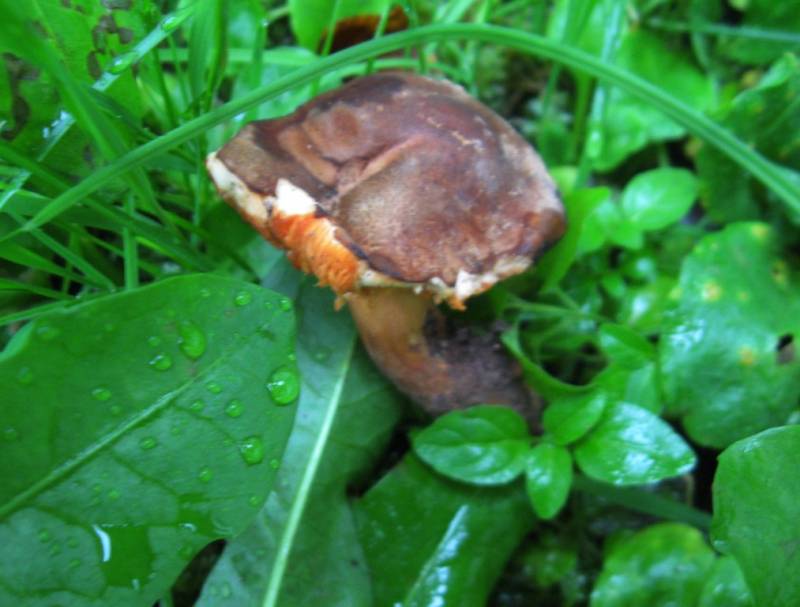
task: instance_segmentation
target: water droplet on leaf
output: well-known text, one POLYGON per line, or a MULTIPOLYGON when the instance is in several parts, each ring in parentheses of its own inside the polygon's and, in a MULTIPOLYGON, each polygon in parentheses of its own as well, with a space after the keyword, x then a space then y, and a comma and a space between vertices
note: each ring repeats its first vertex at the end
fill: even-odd
POLYGON ((204 334, 198 326, 188 319, 180 322, 178 329, 179 333, 179 345, 181 352, 191 360, 197 360, 203 355, 206 349, 206 339, 204 334))
POLYGON ((160 371, 164 371, 169 370, 172 366, 173 362, 170 356, 164 353, 160 353, 150 360, 148 364, 153 368, 160 371))
POLYGON ((270 460, 269 464, 272 469, 278 469, 280 465, 280 461, 278 459, 274 458, 270 460))
POLYGON ((91 391, 92 397, 96 400, 103 402, 107 401, 111 398, 112 394, 110 390, 104 387, 98 387, 91 391))
POLYGON ((129 53, 124 53, 116 57, 112 62, 108 68, 108 71, 113 74, 118 74, 129 68, 138 58, 137 54, 133 52, 127 52, 129 53))
POLYGON ((264 456, 264 446, 260 437, 256 436, 252 436, 245 439, 240 446, 240 453, 245 462, 249 465, 256 465, 262 463, 264 456))
POLYGON ((32 370, 28 367, 22 367, 17 374, 17 379, 19 383, 25 385, 29 385, 33 382, 34 378, 34 374, 32 370))
POLYGON ((210 381, 206 383, 206 389, 210 392, 214 394, 218 394, 222 392, 222 386, 218 382, 214 381, 210 381))
POLYGON ((155 347, 159 346, 161 343, 161 338, 157 336, 154 335, 147 338, 147 342, 150 346, 155 347))
POLYGON ((43 529, 38 532, 37 536, 40 542, 45 543, 50 541, 51 537, 51 535, 49 531, 45 529, 43 529))
POLYGON ((208 483, 213 477, 213 472, 209 467, 205 466, 200 469, 198 474, 198 478, 201 482, 208 483))
POLYGON ((108 495, 109 499, 114 500, 115 500, 119 499, 120 495, 120 494, 119 490, 115 489, 111 489, 110 491, 109 489, 108 495))
POLYGON ((198 412, 202 411, 205 407, 205 403, 202 399, 198 399, 193 402, 189 405, 190 410, 195 411, 193 412, 198 412))
POLYGON ((47 342, 51 341, 57 337, 61 334, 61 330, 58 328, 51 325, 40 325, 35 331, 36 336, 43 341, 47 342))
POLYGON ((252 299, 252 293, 249 291, 242 290, 235 296, 234 301, 237 306, 245 306, 251 303, 252 299))
POLYGON ((139 445, 141 449, 145 450, 149 450, 154 448, 158 444, 156 439, 152 437, 144 437, 139 441, 139 445))
POLYGON ((283 367, 276 370, 271 376, 267 384, 267 388, 273 400, 278 404, 288 404, 294 401, 298 397, 300 388, 299 379, 296 373, 287 367, 283 367))
POLYGON ((279 306, 282 311, 288 312, 288 311, 292 310, 292 301, 287 298, 281 298, 279 302, 279 306))
POLYGON ((240 417, 243 413, 244 409, 242 402, 237 399, 233 399, 225 407, 225 412, 229 417, 236 418, 240 417))

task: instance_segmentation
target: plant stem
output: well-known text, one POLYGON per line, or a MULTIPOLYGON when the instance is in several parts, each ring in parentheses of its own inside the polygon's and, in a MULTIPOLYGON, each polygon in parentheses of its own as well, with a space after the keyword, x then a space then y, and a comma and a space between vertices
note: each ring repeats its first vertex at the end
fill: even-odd
POLYGON ((711 520, 711 515, 690 506, 659 495, 635 488, 627 487, 620 487, 596 481, 581 475, 575 475, 572 486, 578 491, 601 497, 631 510, 654 516, 659 518, 687 523, 706 531, 710 530, 711 520))

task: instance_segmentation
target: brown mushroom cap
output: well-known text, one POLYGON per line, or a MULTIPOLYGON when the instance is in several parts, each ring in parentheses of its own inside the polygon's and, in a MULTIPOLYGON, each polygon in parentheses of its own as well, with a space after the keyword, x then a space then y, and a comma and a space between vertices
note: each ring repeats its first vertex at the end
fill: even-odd
POLYGON ((564 211, 555 187, 536 152, 504 120, 455 85, 408 73, 386 72, 358 78, 303 105, 292 116, 251 123, 206 162, 220 193, 271 242, 286 249, 296 266, 313 273, 341 295, 366 287, 401 286, 432 293, 437 300, 447 300, 453 308, 463 308, 463 300, 528 267, 538 252, 561 236, 564 229, 564 211))

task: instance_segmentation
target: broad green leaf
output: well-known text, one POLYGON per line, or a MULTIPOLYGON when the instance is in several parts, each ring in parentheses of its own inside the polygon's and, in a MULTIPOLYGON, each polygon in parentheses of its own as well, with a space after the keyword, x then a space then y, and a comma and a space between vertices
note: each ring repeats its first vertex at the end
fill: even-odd
POLYGON ((463 410, 453 411, 436 419, 431 425, 414 435, 412 439, 414 450, 419 457, 438 472, 456 480, 483 485, 493 485, 507 483, 521 474, 525 468, 530 439, 525 421, 520 415, 511 409, 501 406, 479 405, 463 410))
POLYGON ((618 485, 650 483, 689 472, 694 467, 695 457, 690 447, 666 422, 644 408, 629 403, 617 403, 607 407, 601 420, 574 448, 574 455, 579 466, 584 473, 595 479, 618 485))
POLYGON ((684 427, 692 439, 703 445, 723 447, 736 440, 771 426, 785 422, 800 395, 800 360, 779 351, 783 338, 800 335, 800 289, 779 249, 776 235, 767 225, 756 223, 731 224, 721 232, 704 237, 684 261, 674 302, 664 318, 664 333, 660 341, 660 360, 665 397, 669 413, 682 416, 684 427))
POLYGON ((800 467, 797 462, 800 451, 800 426, 787 426, 768 430, 735 443, 726 449, 719 458, 719 465, 714 479, 713 492, 714 513, 712 536, 716 548, 736 559, 758 607, 794 607, 800 604, 800 579, 797 574, 800 569, 800 526, 798 519, 798 504, 800 500, 800 467))
POLYGON ((591 597, 590 607, 649 607, 673 605, 683 607, 692 607, 696 605, 707 576, 714 562, 713 552, 697 529, 680 523, 661 523, 650 527, 616 543, 604 560, 602 571, 595 584, 591 597))
POLYGON ((726 556, 717 559, 712 568, 704 585, 697 607, 753 607, 753 601, 749 590, 744 579, 741 569, 734 558, 726 556))
MULTIPOLYGON (((740 26, 768 32, 773 30, 797 33, 800 29, 800 12, 794 2, 776 2, 772 0, 740 0, 728 2, 742 13, 736 15, 737 22, 740 26)), ((717 52, 738 62, 754 64, 764 64, 779 58, 783 54, 797 50, 797 43, 771 39, 755 39, 734 36, 721 38, 718 43, 717 52)))
POLYGON ((212 275, 175 277, 141 289, 108 296, 39 318, 20 332, 0 356, 0 381, 5 388, 0 423, 5 439, 0 449, 0 542, 15 549, 0 551, 0 604, 53 605, 151 605, 170 585, 195 552, 216 538, 232 537, 243 530, 265 500, 276 471, 270 463, 281 459, 294 417, 298 383, 293 356, 294 319, 289 301, 277 294, 243 282, 212 275))
POLYGON ((270 497, 254 523, 227 546, 204 587, 198 606, 216 605, 227 587, 230 601, 240 605, 315 605, 353 607, 372 605, 370 583, 347 495, 347 487, 369 469, 382 450, 399 415, 399 399, 355 344, 354 330, 345 311, 335 312, 332 293, 315 288, 311 279, 304 280, 295 303, 300 319, 297 348, 297 357, 302 379, 297 418, 270 497))
POLYGON ((528 455, 526 470, 526 490, 534 510, 540 518, 547 519, 555 517, 564 505, 569 494, 572 477, 572 459, 568 450, 561 446, 543 442, 533 448, 528 455))
POLYGON ((599 390, 558 398, 548 405, 543 414, 542 423, 545 430, 549 436, 556 444, 565 445, 575 442, 586 434, 600 419, 605 409, 607 402, 607 396, 604 391, 599 390))
POLYGON ((313 51, 321 50, 323 41, 329 27, 334 18, 338 21, 348 17, 361 16, 372 16, 376 21, 392 3, 388 0, 289 0, 288 4, 292 29, 300 45, 313 51))
MULTIPOLYGON (((741 93, 725 108, 720 117, 722 123, 768 158, 789 168, 800 170, 800 146, 797 142, 797 134, 800 130, 800 60, 794 55, 786 55, 774 64, 754 87, 741 93)), ((700 146, 696 159, 696 163, 703 188, 704 203, 711 217, 718 221, 757 219, 760 215, 759 200, 762 196, 760 189, 747 173, 742 171, 723 154, 705 143, 700 146)))
POLYGON ((542 290, 547 290, 556 286, 566 274, 578 255, 580 242, 588 237, 584 233, 584 222, 601 203, 608 198, 610 192, 608 188, 585 188, 570 193, 565 197, 564 202, 569 219, 567 232, 554 248, 548 251, 536 265, 536 273, 544 279, 542 290))
POLYGON ((453 482, 433 473, 414 456, 408 456, 368 491, 358 503, 359 532, 372 579, 375 605, 402 605, 406 607, 428 607, 432 605, 457 605, 461 607, 481 607, 487 604, 489 593, 512 552, 533 524, 533 517, 520 484, 497 487, 475 487, 453 482))
POLYGON ((637 174, 627 185, 623 191, 620 203, 623 214, 642 231, 659 230, 679 220, 688 212, 697 195, 697 182, 693 174, 685 169, 667 168, 659 168, 637 174))
MULTIPOLYGON (((688 58, 676 48, 669 47, 657 36, 643 29, 631 29, 624 36, 616 57, 617 66, 627 70, 664 89, 688 105, 699 111, 711 109, 715 101, 714 89, 711 80, 692 64, 688 58)), ((604 171, 612 169, 628 156, 652 142, 678 138, 685 134, 685 130, 659 111, 617 88, 610 88, 608 96, 602 131, 602 147, 594 162, 596 169, 604 171)))

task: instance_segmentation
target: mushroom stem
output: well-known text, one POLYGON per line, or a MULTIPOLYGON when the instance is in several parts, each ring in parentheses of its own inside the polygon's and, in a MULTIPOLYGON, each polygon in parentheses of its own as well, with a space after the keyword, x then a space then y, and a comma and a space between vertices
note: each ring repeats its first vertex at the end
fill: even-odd
POLYGON ((430 413, 436 415, 458 408, 480 403, 511 405, 531 421, 535 416, 534 398, 521 381, 519 369, 506 353, 494 334, 479 334, 466 327, 454 330, 426 293, 416 295, 412 290, 393 288, 371 288, 348 294, 346 298, 365 347, 379 368, 403 391, 430 413))

